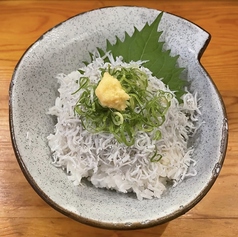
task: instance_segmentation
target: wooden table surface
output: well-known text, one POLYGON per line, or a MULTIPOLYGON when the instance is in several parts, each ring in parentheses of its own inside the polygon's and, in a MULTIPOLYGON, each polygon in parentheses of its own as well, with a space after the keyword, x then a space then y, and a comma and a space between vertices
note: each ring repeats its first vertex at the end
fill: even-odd
POLYGON ((165 0, 151 1, 147 0, 125 1, 106 1, 102 0, 74 1, 29 1, 4 1, 0 0, 0 236, 14 237, 18 236, 35 237, 75 236, 134 237, 153 237, 157 236, 172 237, 187 237, 238 236, 238 1, 220 0, 215 1, 201 0, 190 1, 182 0, 165 0), (28 46, 46 31, 58 23, 81 12, 101 7, 116 5, 136 5, 159 9, 181 16, 199 25, 212 34, 212 39, 202 58, 201 62, 207 70, 217 86, 223 98, 227 111, 229 123, 229 141, 227 153, 223 168, 215 184, 202 201, 186 214, 166 224, 148 229, 128 231, 116 231, 99 229, 81 224, 62 215, 46 204, 34 191, 26 180, 19 167, 12 148, 9 132, 8 111, 8 95, 9 85, 15 65, 28 46))

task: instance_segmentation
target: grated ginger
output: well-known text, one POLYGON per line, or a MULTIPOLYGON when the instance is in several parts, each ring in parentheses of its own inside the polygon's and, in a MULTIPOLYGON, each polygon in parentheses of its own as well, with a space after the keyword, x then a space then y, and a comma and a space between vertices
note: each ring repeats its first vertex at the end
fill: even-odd
POLYGON ((123 111, 127 107, 126 102, 130 97, 123 89, 119 81, 108 73, 109 72, 105 72, 103 77, 102 78, 95 91, 95 93, 99 100, 101 105, 105 107, 112 108, 113 108, 119 111, 123 111))

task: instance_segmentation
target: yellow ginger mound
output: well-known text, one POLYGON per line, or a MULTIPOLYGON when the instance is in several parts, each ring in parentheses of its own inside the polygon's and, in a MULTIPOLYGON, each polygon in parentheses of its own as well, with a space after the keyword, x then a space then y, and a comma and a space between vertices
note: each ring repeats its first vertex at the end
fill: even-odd
POLYGON ((123 89, 119 81, 108 73, 109 72, 105 72, 103 77, 99 83, 95 91, 95 93, 99 100, 101 105, 105 107, 112 108, 113 108, 119 111, 123 111, 127 107, 126 102, 130 97, 123 89))

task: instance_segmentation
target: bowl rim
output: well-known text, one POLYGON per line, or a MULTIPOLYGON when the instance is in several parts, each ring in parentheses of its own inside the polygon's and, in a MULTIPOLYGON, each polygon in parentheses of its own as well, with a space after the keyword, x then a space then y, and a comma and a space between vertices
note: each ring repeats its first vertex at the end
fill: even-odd
POLYGON ((87 11, 85 11, 68 18, 49 29, 44 33, 29 46, 28 47, 20 58, 15 67, 13 73, 9 87, 9 123, 11 140, 14 152, 19 165, 25 177, 28 182, 39 196, 50 206, 54 209, 68 217, 73 219, 81 223, 96 227, 105 229, 124 230, 140 229, 145 228, 151 227, 163 224, 172 220, 184 214, 194 207, 194 206, 204 198, 215 182, 223 165, 225 159, 228 143, 228 121, 225 106, 221 95, 212 79, 206 70, 202 65, 200 61, 203 54, 211 40, 211 34, 206 31, 195 23, 187 19, 177 15, 169 12, 151 8, 146 7, 136 6, 121 5, 119 6, 109 6, 97 8, 87 11), (23 160, 17 145, 16 139, 16 135, 14 130, 14 126, 13 111, 12 102, 14 82, 15 75, 18 69, 21 62, 25 55, 35 44, 43 39, 44 35, 57 28, 72 18, 79 17, 84 14, 106 8, 120 8, 122 7, 133 8, 133 7, 151 10, 155 10, 160 11, 179 18, 184 20, 196 26, 208 34, 208 38, 198 53, 197 58, 199 65, 204 71, 207 77, 209 78, 215 89, 222 107, 224 120, 223 122, 222 145, 219 160, 217 163, 217 167, 214 167, 214 174, 205 187, 196 198, 181 209, 173 212, 158 219, 152 220, 145 224, 138 222, 130 223, 130 225, 125 225, 125 223, 119 223, 102 222, 89 219, 78 215, 66 209, 55 202, 41 189, 33 178, 31 174, 28 170, 23 160))

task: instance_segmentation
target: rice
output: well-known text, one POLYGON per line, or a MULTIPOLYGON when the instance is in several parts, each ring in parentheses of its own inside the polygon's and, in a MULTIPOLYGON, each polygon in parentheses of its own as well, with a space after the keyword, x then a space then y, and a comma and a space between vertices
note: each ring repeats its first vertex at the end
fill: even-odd
MULTIPOLYGON (((57 75, 59 86, 59 97, 56 98, 54 106, 48 110, 48 114, 58 117, 54 132, 47 137, 49 146, 52 152, 53 162, 55 166, 66 170, 69 178, 75 185, 81 185, 83 177, 87 179, 96 187, 111 189, 124 193, 130 192, 134 192, 139 200, 155 198, 160 198, 162 194, 168 187, 168 183, 172 183, 175 186, 187 177, 196 175, 195 162, 192 158, 193 148, 188 146, 188 142, 190 135, 194 133, 196 129, 195 123, 200 112, 198 106, 197 96, 187 92, 182 98, 184 103, 179 103, 175 96, 171 99, 171 105, 168 110, 165 117, 165 122, 159 127, 162 137, 160 140, 154 141, 150 133, 140 132, 136 134, 135 144, 129 147, 122 143, 118 143, 112 134, 102 133, 95 134, 88 131, 83 128, 81 121, 74 112, 74 107, 80 95, 79 93, 71 94, 79 88, 76 82, 82 75, 79 70, 74 71, 67 75, 63 74, 57 75), (152 162, 149 158, 156 148, 163 158, 156 162, 152 162)), ((143 67, 141 61, 128 63, 123 62, 121 57, 117 57, 115 61, 110 55, 106 55, 110 58, 111 69, 119 66, 128 67, 137 67, 148 75, 149 90, 153 91, 162 90, 174 94, 163 82, 163 80, 155 78, 149 70, 143 67)), ((107 69, 109 63, 105 63, 102 57, 95 57, 92 63, 80 69, 85 71, 84 76, 89 77, 91 82, 96 83, 100 80, 101 73, 100 68, 107 69)))

